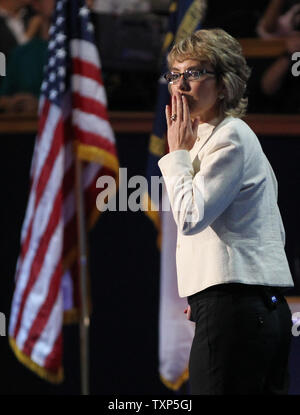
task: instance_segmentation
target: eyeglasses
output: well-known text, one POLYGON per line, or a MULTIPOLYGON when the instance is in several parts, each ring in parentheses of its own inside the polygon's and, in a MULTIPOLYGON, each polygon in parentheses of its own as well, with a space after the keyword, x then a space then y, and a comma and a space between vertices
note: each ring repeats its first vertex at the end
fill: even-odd
POLYGON ((190 81, 199 80, 203 75, 208 74, 215 74, 215 72, 209 71, 205 69, 201 69, 203 70, 187 70, 182 73, 174 72, 168 72, 162 76, 167 80, 167 82, 171 84, 178 82, 182 74, 185 81, 188 80, 190 81))

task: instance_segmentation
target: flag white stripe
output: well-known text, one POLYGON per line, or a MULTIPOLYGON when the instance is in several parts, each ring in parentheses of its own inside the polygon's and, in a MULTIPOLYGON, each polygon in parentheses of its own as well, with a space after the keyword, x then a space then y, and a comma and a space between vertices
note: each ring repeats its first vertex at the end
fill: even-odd
POLYGON ((63 299, 61 291, 60 291, 56 301, 51 311, 51 313, 47 323, 39 338, 34 347, 31 354, 31 358, 34 362, 43 367, 46 360, 52 350, 56 340, 60 334, 62 330, 63 320, 63 299))
POLYGON ((45 102, 46 99, 44 95, 41 95, 39 100, 38 107, 38 115, 41 116, 41 113, 44 106, 45 102))
POLYGON ((94 80, 84 76, 75 74, 77 75, 72 75, 71 79, 72 83, 72 90, 77 93, 84 97, 92 99, 96 101, 105 107, 107 104, 107 99, 104 87, 94 80))
POLYGON ((83 111, 77 109, 73 111, 73 124, 78 127, 83 131, 84 131, 98 135, 101 133, 101 136, 105 138, 113 144, 115 143, 114 134, 109 122, 95 115, 83 112, 83 111))
POLYGON ((35 203, 36 198, 36 194, 35 190, 40 176, 40 174, 52 145, 52 139, 61 115, 61 112, 57 106, 50 106, 49 112, 47 120, 37 148, 35 149, 39 156, 34 158, 35 169, 34 174, 34 179, 31 190, 25 217, 22 228, 21 237, 21 243, 23 243, 26 237, 27 233, 33 214, 35 203))
POLYGON ((82 60, 92 64, 98 67, 101 67, 101 63, 99 55, 96 46, 90 42, 80 39, 73 39, 70 43, 71 56, 74 58, 78 58, 82 60))
POLYGON ((38 249, 40 240, 46 229, 56 195, 61 186, 63 171, 64 150, 62 147, 56 159, 44 192, 37 207, 33 221, 32 233, 27 253, 20 267, 20 276, 17 282, 13 299, 12 311, 10 321, 10 333, 13 333, 15 326, 20 304, 25 289, 27 285, 32 263, 35 257, 37 249, 38 249))
MULTIPOLYGON (((32 187, 32 191, 31 191, 26 212, 26 214, 24 222, 22 229, 22 242, 26 237, 30 221, 34 213, 34 206, 36 198, 36 193, 35 189, 38 181, 39 176, 35 172, 35 181, 34 186, 35 188, 32 187)), ((72 143, 71 141, 65 145, 65 172, 70 168, 73 162, 74 158, 74 152, 72 143)), ((38 145, 35 151, 39 158, 40 156, 41 158, 40 150, 39 146, 38 145)))
POLYGON ((22 315, 20 328, 16 340, 18 347, 22 350, 24 343, 27 338, 32 325, 40 309, 46 298, 49 291, 49 287, 54 270, 55 271, 57 264, 61 261, 63 241, 63 223, 60 221, 53 234, 49 242, 47 252, 45 255, 43 265, 41 269, 34 285, 33 285, 25 303, 22 315))

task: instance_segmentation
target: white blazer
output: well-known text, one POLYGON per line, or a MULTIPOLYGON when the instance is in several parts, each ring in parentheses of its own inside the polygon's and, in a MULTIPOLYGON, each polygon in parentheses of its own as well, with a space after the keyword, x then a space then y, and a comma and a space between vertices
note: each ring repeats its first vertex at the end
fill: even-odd
POLYGON ((285 242, 285 233, 277 202, 277 182, 273 171, 262 149, 257 137, 247 124, 240 119, 229 116, 217 125, 217 120, 200 125, 198 129, 198 137, 191 151, 179 150, 166 154, 158 163, 161 170, 177 227, 177 244, 176 259, 179 295, 184 298, 213 285, 232 282, 283 287, 293 287, 293 282, 284 248, 285 242))

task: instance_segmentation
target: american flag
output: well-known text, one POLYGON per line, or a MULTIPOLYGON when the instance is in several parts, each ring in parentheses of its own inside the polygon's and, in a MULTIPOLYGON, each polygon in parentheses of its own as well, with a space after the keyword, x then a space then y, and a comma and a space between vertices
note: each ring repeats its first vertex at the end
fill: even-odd
POLYGON ((24 364, 49 381, 58 382, 63 379, 62 358, 62 326, 65 319, 73 319, 80 306, 78 272, 78 243, 75 192, 75 160, 78 156, 83 162, 83 182, 86 220, 89 227, 94 224, 99 214, 96 208, 96 197, 100 190, 96 188, 96 179, 103 174, 113 175, 117 180, 118 166, 114 134, 109 123, 106 106, 106 96, 101 75, 101 65, 94 39, 93 26, 90 19, 90 12, 84 0, 57 0, 49 33, 48 50, 48 57, 39 105, 39 124, 31 168, 31 181, 29 199, 21 233, 21 251, 18 259, 9 326, 10 343, 16 355, 24 364))

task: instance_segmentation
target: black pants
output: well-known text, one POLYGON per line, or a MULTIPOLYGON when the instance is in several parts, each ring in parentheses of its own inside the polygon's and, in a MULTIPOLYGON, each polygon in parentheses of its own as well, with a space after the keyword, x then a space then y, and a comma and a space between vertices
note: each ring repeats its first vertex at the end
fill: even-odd
POLYGON ((195 395, 238 394, 288 394, 288 361, 292 326, 291 313, 284 297, 277 289, 241 284, 223 284, 214 286, 188 297, 188 301, 191 307, 191 319, 196 323, 195 332, 190 355, 189 370, 191 394, 195 395))

